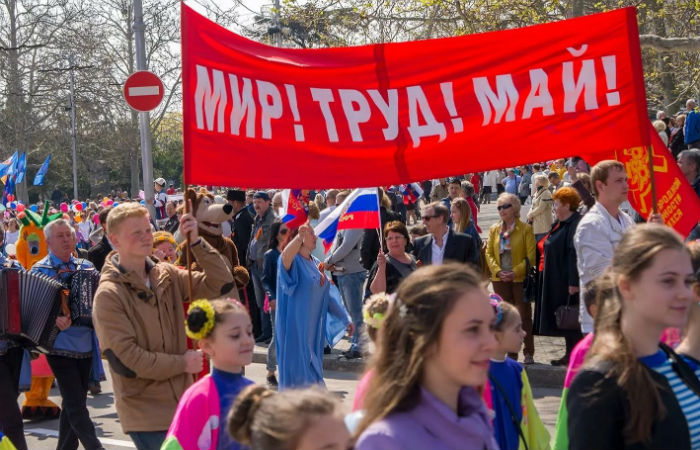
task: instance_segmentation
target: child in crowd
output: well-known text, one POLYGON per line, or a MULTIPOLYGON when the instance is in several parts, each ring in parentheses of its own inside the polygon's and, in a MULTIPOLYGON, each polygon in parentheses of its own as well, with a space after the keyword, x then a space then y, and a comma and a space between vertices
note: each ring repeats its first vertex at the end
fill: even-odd
MULTIPOLYGON (((390 297, 385 293, 381 293, 370 296, 366 301, 363 307, 363 315, 364 323, 367 325, 366 330, 368 336, 373 345, 377 346, 377 342, 379 330, 384 321, 388 311, 390 303, 390 297)), ((363 375, 358 384, 356 390, 352 408, 353 411, 363 410, 365 395, 374 372, 371 368, 363 375)))
POLYGON ((210 358, 213 366, 211 375, 204 377, 186 390, 181 399, 161 450, 188 450, 192 449, 211 450, 237 450, 242 448, 240 444, 232 439, 221 426, 227 416, 232 404, 243 388, 253 383, 242 375, 243 368, 252 362, 253 349, 255 344, 252 332, 252 325, 246 308, 237 301, 232 299, 209 300, 197 300, 190 305, 186 321, 186 331, 188 336, 199 341, 199 346, 210 358))
MULTIPOLYGON (((588 333, 583 339, 576 344, 572 351, 566 373, 561 398, 552 445, 553 450, 568 450, 569 445, 568 438, 568 428, 567 424, 568 416, 568 411, 566 406, 566 402, 568 390, 574 378, 578 372, 593 341, 594 333, 588 333)), ((597 311, 596 298, 598 295, 599 287, 612 287, 611 283, 607 282, 600 282, 597 278, 587 283, 584 290, 583 300, 587 311, 595 322, 597 311)), ((612 295, 612 293, 607 291, 600 294, 604 296, 612 295)), ((608 276, 604 274, 603 277, 608 276)))
POLYGON ((478 391, 487 381, 490 355, 497 345, 492 330, 494 313, 480 275, 469 267, 455 262, 441 265, 429 265, 416 270, 402 281, 382 327, 376 355, 372 367, 374 371, 365 398, 365 415, 355 433, 358 437, 357 450, 498 449, 487 410, 478 391))
POLYGON ((522 327, 522 322, 517 308, 504 301, 494 293, 491 297, 491 304, 496 315, 495 336, 498 344, 492 352, 487 386, 484 390, 485 403, 495 412, 494 425, 495 436, 501 450, 534 449, 549 450, 549 434, 540 419, 534 404, 532 392, 526 372, 518 362, 508 357, 509 353, 517 353, 521 350, 526 333, 522 327))
POLYGON ((289 390, 277 393, 262 386, 248 386, 240 394, 234 404, 228 419, 228 431, 234 439, 252 450, 339 449, 352 449, 352 438, 344 423, 339 401, 333 396, 318 388, 312 388, 301 390, 289 390))

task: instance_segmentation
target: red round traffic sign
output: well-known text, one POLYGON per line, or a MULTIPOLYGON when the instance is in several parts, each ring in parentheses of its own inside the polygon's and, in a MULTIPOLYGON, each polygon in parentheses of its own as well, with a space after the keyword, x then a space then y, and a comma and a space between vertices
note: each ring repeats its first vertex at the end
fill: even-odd
POLYGON ((156 108, 162 100, 164 93, 164 87, 160 77, 149 71, 137 71, 130 75, 124 84, 123 93, 126 101, 130 107, 138 111, 147 112, 156 108))

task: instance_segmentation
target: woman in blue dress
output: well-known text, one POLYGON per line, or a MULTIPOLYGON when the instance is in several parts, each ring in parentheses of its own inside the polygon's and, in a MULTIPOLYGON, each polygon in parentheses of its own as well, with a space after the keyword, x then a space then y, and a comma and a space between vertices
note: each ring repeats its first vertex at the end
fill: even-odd
POLYGON ((320 262, 310 254, 316 246, 316 237, 310 225, 304 224, 299 229, 298 235, 287 245, 280 256, 277 277, 277 302, 275 332, 280 389, 294 388, 318 384, 323 385, 323 348, 327 340, 333 346, 347 332, 352 335, 354 327, 341 301, 339 292, 319 269, 320 262))

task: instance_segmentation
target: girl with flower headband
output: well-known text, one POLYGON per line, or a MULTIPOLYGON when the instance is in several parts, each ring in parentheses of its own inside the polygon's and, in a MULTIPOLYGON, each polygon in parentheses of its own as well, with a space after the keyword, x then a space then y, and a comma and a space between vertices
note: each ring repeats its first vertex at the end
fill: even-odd
MULTIPOLYGON (((363 319, 366 326, 366 331, 372 343, 376 346, 377 344, 378 334, 387 314, 390 305, 394 298, 394 295, 388 295, 385 293, 381 293, 370 296, 365 302, 363 309, 363 319)), ((352 409, 354 411, 358 411, 363 409, 365 396, 371 380, 375 371, 371 368, 363 375, 358 384, 355 393, 352 409)))
POLYGON ((210 358, 213 367, 211 373, 198 381, 185 391, 181 399, 161 450, 238 450, 242 446, 228 435, 225 428, 226 417, 234 401, 242 389, 254 382, 242 376, 243 368, 252 362, 254 343, 251 321, 245 307, 237 301, 232 299, 196 300, 190 305, 185 324, 188 337, 198 341, 200 349, 210 358))
POLYGON ((494 422, 494 434, 501 450, 534 449, 549 449, 549 434, 540 419, 534 404, 532 393, 527 374, 519 363, 508 356, 509 353, 518 353, 523 344, 525 334, 519 312, 515 306, 505 302, 496 294, 491 294, 490 299, 496 318, 494 326, 495 336, 498 344, 492 352, 487 384, 483 391, 484 399, 488 407, 495 413, 494 422))

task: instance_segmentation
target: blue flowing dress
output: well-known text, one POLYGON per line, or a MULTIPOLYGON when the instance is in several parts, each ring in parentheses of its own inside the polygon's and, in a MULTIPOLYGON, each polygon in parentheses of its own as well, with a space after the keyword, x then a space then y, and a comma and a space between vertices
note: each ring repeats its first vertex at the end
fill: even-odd
POLYGON ((310 261, 297 254, 289 270, 285 270, 280 256, 278 262, 277 285, 277 300, 275 334, 275 341, 279 374, 279 389, 299 388, 316 384, 323 385, 323 349, 326 342, 335 345, 344 334, 345 329, 350 322, 350 318, 342 303, 338 289, 332 285, 330 280, 322 276, 318 268, 319 262, 314 256, 310 261))

